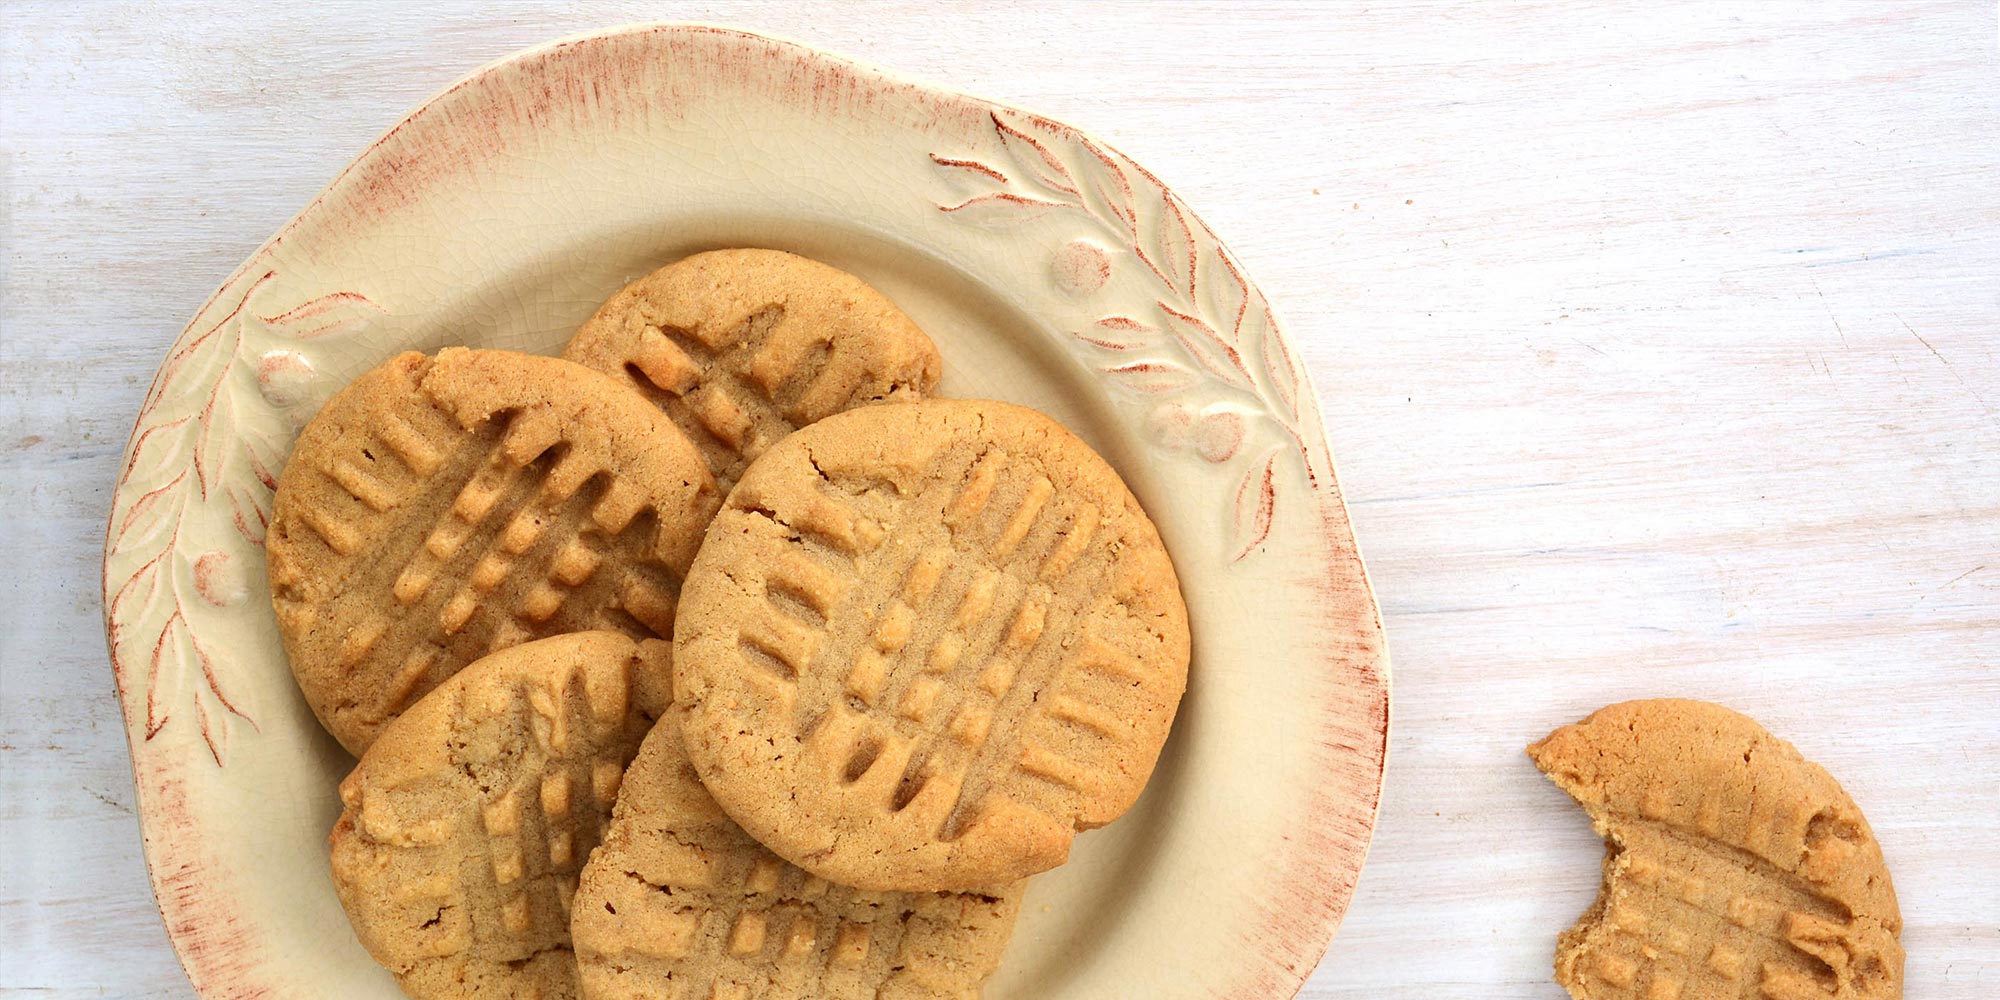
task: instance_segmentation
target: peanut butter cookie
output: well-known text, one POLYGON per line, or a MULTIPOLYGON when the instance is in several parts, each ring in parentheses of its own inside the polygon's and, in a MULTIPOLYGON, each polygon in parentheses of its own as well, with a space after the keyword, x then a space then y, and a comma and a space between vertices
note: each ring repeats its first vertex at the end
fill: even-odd
POLYGON ((565 1000, 576 995, 576 972, 568 928, 578 873, 607 824, 626 768, 669 698, 668 643, 588 631, 536 641, 486 656, 452 677, 387 726, 340 788, 345 809, 330 837, 334 884, 360 941, 416 1000, 565 1000))
POLYGON ((894 303, 851 274, 809 259, 773 249, 728 249, 692 255, 631 284, 609 299, 572 339, 563 356, 611 375, 639 391, 667 414, 702 451, 725 493, 757 455, 793 430, 839 411, 872 403, 918 399, 931 392, 940 374, 940 358, 930 339, 894 303))
POLYGON ((473 659, 520 641, 584 629, 609 629, 639 638, 671 636, 677 589, 719 500, 709 471, 692 445, 657 411, 606 376, 560 359, 460 347, 431 358, 407 352, 362 375, 332 398, 305 428, 278 485, 266 549, 274 606, 293 673, 320 722, 357 756, 399 712, 473 659))
POLYGON ((780 860, 727 818, 702 786, 682 748, 677 726, 669 718, 650 732, 628 772, 603 844, 584 868, 576 897, 572 930, 584 1000, 660 1000, 730 997, 746 1000, 973 1000, 1000 960, 1019 905, 1021 884, 975 893, 875 893, 832 884, 780 860))
POLYGON ((676 650, 677 705, 687 749, 709 789, 732 818, 779 856, 829 881, 875 890, 966 890, 1006 883, 1064 862, 1074 833, 1113 821, 1133 803, 1153 770, 1186 683, 1190 639, 1176 574, 1154 526, 1118 475, 1081 440, 1035 410, 991 401, 936 400, 865 408, 826 418, 779 443, 751 466, 712 525, 685 587, 676 650))
POLYGON ((1555 977, 1577 1000, 1895 1000, 1902 996, 1901 918, 1880 848, 1860 810, 1828 773, 1750 719, 1719 705, 1681 699, 1613 704, 1529 747, 1534 763, 1584 807, 1607 842, 1603 889, 1597 903, 1559 940, 1555 977))

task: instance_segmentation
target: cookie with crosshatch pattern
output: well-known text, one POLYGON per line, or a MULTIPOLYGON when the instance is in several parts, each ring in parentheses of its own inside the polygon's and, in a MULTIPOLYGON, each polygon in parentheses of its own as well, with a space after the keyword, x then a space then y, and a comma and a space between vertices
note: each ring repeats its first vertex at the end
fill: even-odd
POLYGON ((618 378, 660 407, 704 453, 724 493, 760 453, 790 432, 836 412, 878 402, 917 400, 932 391, 942 366, 935 346, 907 315, 875 289, 842 270, 791 253, 765 249, 725 249, 695 254, 652 273, 616 293, 576 333, 563 356, 618 378))
POLYGON ((586 629, 608 629, 641 638, 670 636, 679 582, 720 499, 696 449, 657 410, 602 374, 556 358, 453 347, 435 357, 404 353, 363 374, 334 396, 306 426, 277 486, 266 551, 275 610, 293 673, 319 720, 357 756, 396 714, 469 662, 491 651, 529 639, 586 629))
POLYGON ((711 792, 734 820, 784 859, 833 882, 877 890, 960 890, 1005 883, 1064 862, 1074 833, 1113 821, 1133 803, 1153 770, 1186 683, 1190 634, 1176 575, 1155 528, 1116 472, 1077 437, 1035 410, 991 401, 935 400, 858 409, 826 418, 780 442, 750 467, 713 523, 685 585, 676 640, 676 708, 689 754, 711 792))
POLYGON ((1535 764, 1584 807, 1607 842, 1603 888, 1595 905, 1558 942, 1555 978, 1578 1000, 1894 1000, 1903 996, 1900 908, 1878 843, 1858 807, 1826 771, 1740 713, 1707 702, 1664 699, 1611 705, 1529 747, 1535 764))
POLYGON ((1001 960, 1020 902, 1022 883, 978 892, 880 893, 834 885, 780 860, 728 819, 703 787, 682 748, 678 727, 670 717, 652 729, 626 773, 610 826, 582 873, 575 899, 572 933, 584 1000, 664 1000, 721 997, 766 1000, 972 1000, 1001 960))
POLYGON ((627 766, 670 699, 670 644, 607 632, 582 632, 530 642, 479 659, 435 689, 386 727, 339 788, 345 808, 330 837, 331 869, 339 897, 362 944, 416 1000, 483 998, 559 1000, 577 995, 569 927, 578 874, 607 824, 627 766))

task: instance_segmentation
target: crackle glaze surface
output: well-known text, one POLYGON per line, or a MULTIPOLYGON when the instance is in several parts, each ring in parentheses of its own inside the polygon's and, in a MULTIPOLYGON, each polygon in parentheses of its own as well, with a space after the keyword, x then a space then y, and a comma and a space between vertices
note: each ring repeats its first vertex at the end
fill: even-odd
POLYGON ((194 985, 207 997, 396 997, 395 987, 346 932, 326 869, 325 836, 340 808, 333 788, 352 762, 315 724, 284 666, 266 594, 261 545, 274 480, 299 425, 344 381, 398 351, 459 343, 553 353, 605 295, 660 263, 718 245, 766 245, 797 251, 859 273, 931 331, 946 359, 943 394, 1003 398, 1041 408, 1079 432, 1119 468, 1157 520, 1180 571, 1196 639, 1189 695, 1149 793, 1125 820, 1079 839, 1070 865, 1034 881, 1012 949, 988 996, 1282 997, 1291 995, 1321 955, 1350 898, 1375 818, 1388 728, 1388 668, 1377 614, 1343 510, 1316 402, 1265 300, 1210 231, 1145 169, 1070 126, 909 82, 786 42, 710 28, 649 26, 553 43, 481 70, 405 118, 224 284, 168 352, 137 419, 109 519, 104 582, 108 639, 131 744, 155 894, 194 985))

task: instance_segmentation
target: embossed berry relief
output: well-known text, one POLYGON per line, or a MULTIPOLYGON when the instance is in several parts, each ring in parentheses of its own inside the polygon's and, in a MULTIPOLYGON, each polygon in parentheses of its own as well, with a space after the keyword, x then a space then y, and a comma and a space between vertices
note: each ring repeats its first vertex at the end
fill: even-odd
POLYGON ((993 111, 994 145, 976 155, 930 155, 952 186, 955 197, 937 202, 939 210, 969 224, 991 227, 1058 225, 1065 236, 1048 264, 1052 283, 1073 299, 1111 305, 1072 333, 1079 358, 1129 393, 1156 401, 1148 421, 1158 444, 1234 472, 1232 562, 1246 558, 1268 538, 1286 478, 1277 473, 1288 452, 1301 463, 1309 486, 1320 479, 1302 434, 1301 398, 1309 391, 1275 324, 1268 305, 1217 239, 1151 173, 1072 128, 1030 114, 993 111), (1080 221, 1089 229, 1071 233, 1080 221))
POLYGON ((275 293, 276 272, 251 269, 232 280, 175 344, 141 406, 108 529, 105 593, 110 651, 121 696, 133 710, 142 704, 147 742, 175 724, 195 727, 217 765, 224 764, 232 724, 257 725, 226 683, 234 651, 201 641, 202 618, 240 611, 251 591, 277 474, 295 424, 291 412, 305 397, 315 373, 306 345, 356 332, 384 310, 360 294, 342 291, 288 303, 275 293), (228 524, 234 529, 215 536, 197 536, 204 524, 228 524))

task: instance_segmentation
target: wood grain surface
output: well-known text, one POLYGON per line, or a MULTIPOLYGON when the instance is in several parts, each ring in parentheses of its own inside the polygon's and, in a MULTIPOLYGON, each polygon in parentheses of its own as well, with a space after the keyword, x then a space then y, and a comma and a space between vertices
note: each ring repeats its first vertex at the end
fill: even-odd
POLYGON ((9 2, 0 16, 0 481, 0 995, 188 998, 143 872, 125 744, 102 644, 97 576, 108 493, 136 404, 168 343, 220 280, 380 132, 424 98, 476 66, 550 37, 641 19, 702 19, 794 37, 940 84, 1032 108, 1098 133, 1161 175, 1228 241, 1284 315, 1316 382, 1396 659, 1395 733, 1382 823, 1348 923, 1304 994, 1316 998, 1554 998, 1552 944, 1596 893, 1599 847, 1584 818, 1521 754, 1527 742, 1610 701, 1658 694, 1714 698, 1753 715, 1837 775, 1874 821, 1902 897, 1910 997, 1986 1000, 2000 989, 2000 528, 2000 65, 1991 3, 1542 4, 1126 5, 464 4, 418 12, 399 5, 79 4, 9 2))

